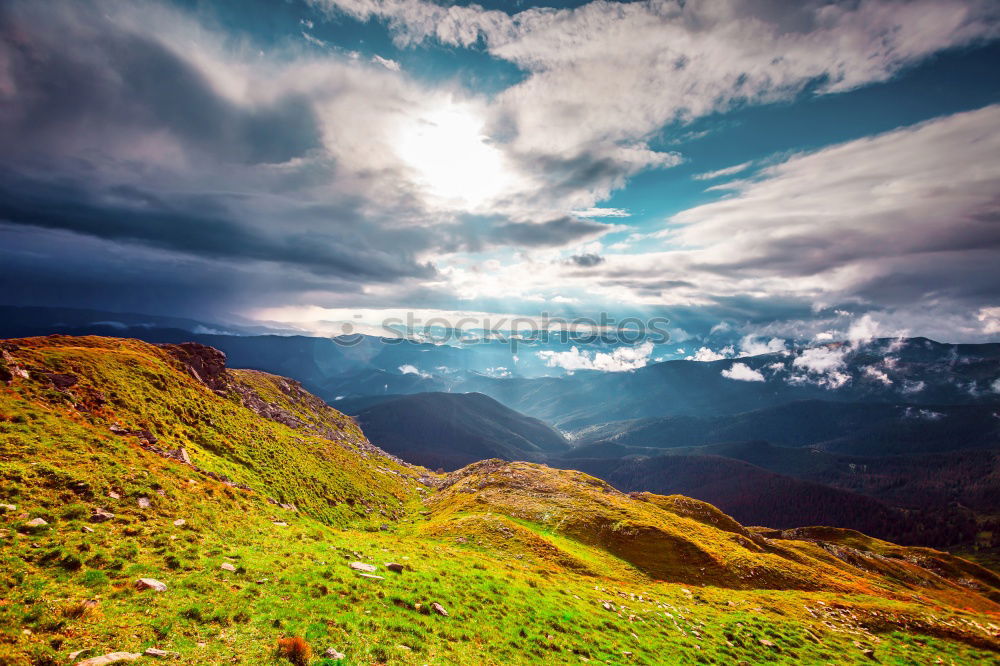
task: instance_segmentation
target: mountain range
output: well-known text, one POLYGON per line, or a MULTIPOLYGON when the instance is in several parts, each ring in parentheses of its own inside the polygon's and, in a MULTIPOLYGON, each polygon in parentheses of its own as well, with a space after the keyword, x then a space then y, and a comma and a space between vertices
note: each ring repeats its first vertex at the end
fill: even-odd
MULTIPOLYGON (((151 345, 134 339, 58 336, 0 341, 0 596, 0 662, 15 665, 71 663, 88 666, 165 657, 179 664, 230 663, 563 663, 660 664, 668 654, 705 662, 988 663, 1000 650, 992 619, 1000 610, 1000 577, 985 567, 935 549, 901 546, 851 530, 828 527, 748 527, 708 503, 678 495, 625 491, 586 473, 533 463, 488 459, 442 474, 404 461, 372 444, 354 421, 305 390, 297 381, 257 370, 231 369, 223 352, 195 343, 151 345)), ((507 414, 484 396, 443 396, 457 402, 451 415, 507 414)), ((560 438, 533 420, 516 427, 561 451, 560 438)), ((445 402, 434 396, 406 403, 429 410, 445 402)))

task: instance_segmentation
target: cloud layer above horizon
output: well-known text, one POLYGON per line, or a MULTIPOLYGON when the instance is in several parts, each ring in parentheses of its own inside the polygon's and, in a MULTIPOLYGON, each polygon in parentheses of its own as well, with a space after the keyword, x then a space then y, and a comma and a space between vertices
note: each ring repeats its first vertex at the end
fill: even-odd
MULTIPOLYGON (((667 315, 684 335, 707 339, 722 325, 737 333, 810 338, 845 322, 844 314, 874 313, 889 328, 953 340, 995 339, 1000 248, 1000 97, 966 107, 939 99, 920 116, 852 126, 790 145, 778 134, 760 139, 750 155, 701 147, 747 123, 749 110, 785 107, 809 115, 813 100, 854 97, 921 68, 932 77, 935 54, 989 49, 1000 34, 1000 7, 990 0, 874 0, 847 3, 710 0, 699 2, 588 2, 567 10, 532 6, 517 12, 407 0, 314 0, 275 7, 247 2, 244 16, 153 1, 12 2, 0 7, 0 284, 15 304, 68 305, 225 319, 281 310, 287 324, 310 329, 324 310, 398 308, 524 313, 667 315), (497 72, 515 72, 492 88, 486 81, 497 72)), ((589 368, 604 358, 580 352, 551 363, 589 368)), ((734 370, 734 379, 758 381, 754 374, 734 370)))

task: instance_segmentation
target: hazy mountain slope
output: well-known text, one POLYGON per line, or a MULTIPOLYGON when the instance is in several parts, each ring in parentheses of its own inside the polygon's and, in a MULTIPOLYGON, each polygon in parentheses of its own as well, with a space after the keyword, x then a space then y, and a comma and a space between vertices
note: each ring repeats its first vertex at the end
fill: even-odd
POLYGON ((1000 452, 993 450, 966 450, 941 453, 883 456, 879 457, 835 454, 810 448, 789 448, 758 441, 720 444, 697 447, 687 447, 667 450, 669 454, 722 456, 743 461, 782 474, 871 495, 898 506, 927 509, 957 503, 986 514, 993 514, 1000 505, 1000 452))
POLYGON ((370 445, 349 421, 284 378, 224 369, 219 356, 201 347, 159 348, 133 341, 59 337, 3 343, 0 405, 0 662, 15 665, 66 663, 115 651, 137 653, 151 647, 178 652, 175 664, 283 663, 276 649, 279 638, 298 636, 319 655, 329 647, 347 655, 340 663, 578 663, 584 660, 657 665, 666 653, 679 661, 824 663, 927 662, 986 663, 1000 650, 987 613, 999 612, 1000 581, 987 570, 935 551, 902 548, 838 531, 757 535, 703 502, 644 494, 629 496, 588 475, 529 464, 486 461, 443 476, 401 464, 370 445), (137 589, 139 578, 162 580, 164 592, 137 589), (374 579, 347 565, 359 561, 374 569, 374 579), (386 570, 391 560, 401 564, 402 574, 386 570))
POLYGON ((356 418, 371 440, 386 450, 408 461, 434 468, 441 467, 451 470, 479 460, 498 457, 510 460, 543 460, 547 455, 560 453, 570 448, 561 434, 543 422, 520 414, 481 394, 421 393, 378 402, 357 412, 356 418))
POLYGON ((574 444, 581 446, 604 442, 635 447, 670 448, 736 441, 765 440, 773 444, 786 447, 809 446, 834 452, 873 456, 996 447, 1000 446, 1000 404, 966 405, 929 405, 837 402, 809 400, 792 402, 751 412, 698 417, 678 416, 615 422, 589 427, 574 433, 574 444))
POLYGON ((990 387, 1000 375, 1000 344, 947 345, 920 338, 901 340, 875 340, 856 347, 838 343, 819 346, 814 353, 834 359, 839 375, 835 387, 824 374, 811 374, 795 362, 800 358, 789 352, 707 362, 671 361, 650 365, 631 372, 613 373, 579 372, 569 377, 545 379, 471 379, 462 390, 478 390, 521 412, 535 416, 566 430, 575 430, 612 421, 672 416, 713 417, 765 409, 803 400, 857 403, 905 403, 920 406, 983 404, 996 406, 998 399, 990 387), (762 375, 765 381, 737 381, 722 375, 738 363, 762 375))

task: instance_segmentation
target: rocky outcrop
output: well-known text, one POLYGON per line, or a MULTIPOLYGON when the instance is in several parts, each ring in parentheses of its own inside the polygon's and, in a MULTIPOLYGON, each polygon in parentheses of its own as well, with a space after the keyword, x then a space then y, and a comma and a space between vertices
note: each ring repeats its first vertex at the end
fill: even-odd
POLYGON ((218 392, 225 391, 229 384, 229 379, 226 369, 226 356, 224 352, 209 346, 191 342, 176 344, 162 344, 158 346, 181 363, 185 370, 196 379, 211 389, 218 392))

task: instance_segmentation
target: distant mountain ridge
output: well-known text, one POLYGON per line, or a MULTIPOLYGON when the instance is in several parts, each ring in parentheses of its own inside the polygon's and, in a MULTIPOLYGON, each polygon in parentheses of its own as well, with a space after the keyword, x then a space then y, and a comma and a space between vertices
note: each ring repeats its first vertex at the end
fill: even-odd
POLYGON ((541 461, 569 450, 569 446, 562 434, 543 422, 520 414, 481 394, 422 393, 395 397, 377 402, 355 413, 355 418, 369 437, 387 451, 411 462, 433 468, 452 470, 483 459, 496 458, 515 460, 541 461))

